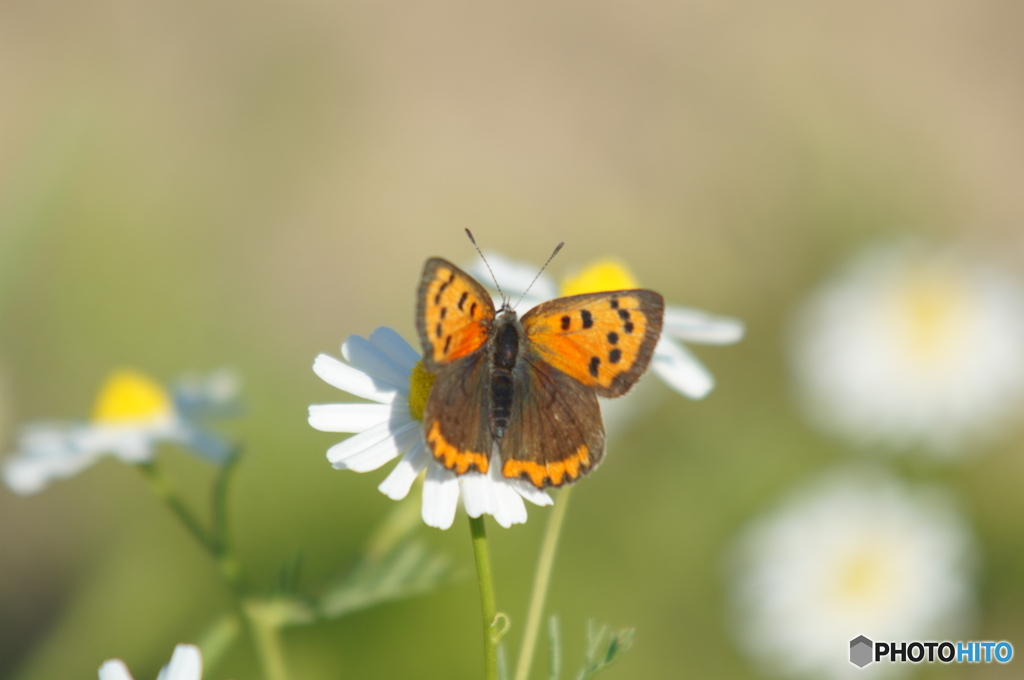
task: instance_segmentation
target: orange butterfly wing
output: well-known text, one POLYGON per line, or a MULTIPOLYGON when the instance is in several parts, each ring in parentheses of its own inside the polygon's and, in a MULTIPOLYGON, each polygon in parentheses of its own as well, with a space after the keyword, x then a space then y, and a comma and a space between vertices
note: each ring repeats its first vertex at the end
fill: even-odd
POLYGON ((442 367, 477 350, 486 342, 495 314, 495 308, 489 295, 479 283, 456 266, 441 258, 432 258, 426 262, 418 290, 417 327, 424 353, 424 366, 432 372, 436 372, 442 367))
POLYGON ((556 299, 538 305, 523 316, 522 321, 530 349, 540 359, 606 398, 623 395, 636 381, 647 367, 661 332, 664 308, 663 297, 656 292, 638 289, 586 294, 556 299))

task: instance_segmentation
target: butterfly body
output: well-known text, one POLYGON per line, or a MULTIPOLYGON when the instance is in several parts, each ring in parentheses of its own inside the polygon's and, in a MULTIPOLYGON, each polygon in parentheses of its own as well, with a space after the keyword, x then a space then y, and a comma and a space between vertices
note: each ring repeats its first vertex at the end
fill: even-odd
POLYGON ((492 436, 497 440, 501 439, 507 429, 513 406, 516 390, 516 381, 514 373, 519 357, 519 353, 525 333, 514 311, 504 309, 495 321, 490 342, 494 342, 491 358, 490 384, 491 388, 490 419, 492 436))
POLYGON ((660 333, 663 310, 662 296, 647 290, 617 291, 561 298, 537 305, 520 319, 507 305, 497 312, 488 293, 479 283, 446 260, 435 258, 427 261, 418 293, 417 326, 424 349, 424 368, 437 375, 424 411, 424 431, 429 449, 438 461, 459 475, 472 471, 487 473, 495 460, 505 478, 522 478, 540 488, 570 483, 598 465, 603 456, 605 439, 597 395, 611 397, 623 395, 645 369, 660 333))

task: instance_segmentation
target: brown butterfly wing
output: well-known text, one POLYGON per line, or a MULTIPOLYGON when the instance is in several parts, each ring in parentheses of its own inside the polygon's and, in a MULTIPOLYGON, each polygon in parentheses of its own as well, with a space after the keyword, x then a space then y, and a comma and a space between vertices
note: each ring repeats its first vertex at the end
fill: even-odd
POLYGON ((560 298, 543 303, 530 310, 522 319, 530 349, 543 361, 605 397, 615 397, 624 394, 636 381, 647 367, 660 335, 665 304, 661 295, 650 290, 621 290, 560 298))
POLYGON ((417 294, 417 327, 424 353, 424 365, 430 371, 435 373, 442 367, 479 349, 487 340, 495 314, 495 309, 489 294, 476 280, 451 263, 441 258, 433 258, 426 261, 417 294))
POLYGON ((558 486, 575 481, 598 465, 604 454, 605 437, 600 409, 595 391, 533 356, 523 355, 515 370, 516 398, 513 403, 507 429, 499 444, 503 476, 510 478, 523 478, 539 488, 558 486))
POLYGON ((484 352, 475 352, 444 367, 436 377, 424 410, 424 428, 427 444, 433 455, 443 466, 459 474, 473 470, 487 472, 494 440, 490 431, 488 362, 484 352))

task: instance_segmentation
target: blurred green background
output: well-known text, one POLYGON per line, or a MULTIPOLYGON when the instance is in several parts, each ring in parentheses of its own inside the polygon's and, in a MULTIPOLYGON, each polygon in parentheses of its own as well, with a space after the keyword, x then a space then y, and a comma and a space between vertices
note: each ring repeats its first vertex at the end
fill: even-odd
MULTIPOLYGON (((567 244, 552 266, 555 276, 599 256, 618 255, 669 301, 741 317, 749 331, 739 346, 695 349, 719 379, 715 393, 698 403, 668 392, 614 441, 605 465, 575 492, 554 574, 549 609, 561 614, 568 670, 578 666, 586 618, 638 629, 635 646, 605 678, 758 677, 730 635, 722 555, 739 529, 793 485, 852 457, 845 444, 810 430, 795 404, 782 341, 788 315, 812 286, 865 243, 907 235, 984 244, 1020 271, 1024 258, 1024 7, 1018 3, 353 4, 349 3, 6 3, 0 8, 0 442, 10 451, 17 422, 87 416, 98 385, 112 368, 131 365, 167 381, 185 370, 235 366, 243 376, 247 415, 223 429, 248 445, 230 502, 240 555, 256 580, 268 585, 298 550, 305 559, 300 588, 352 562, 364 537, 393 504, 375 489, 389 468, 363 475, 331 470, 323 454, 339 438, 306 425, 306 405, 343 399, 309 370, 317 352, 332 352, 346 336, 389 324, 412 341, 414 292, 423 260, 436 254, 463 263, 474 255, 461 230, 471 227, 482 247, 540 263, 559 240, 567 244)), ((25 679, 93 677, 103 658, 122 657, 138 678, 153 678, 176 642, 193 640, 230 601, 207 557, 149 492, 136 471, 110 459, 29 499, 0 490, 0 677, 25 679)), ((295 678, 477 677, 482 663, 476 583, 468 578, 431 594, 286 634, 287 655, 295 678)), ((965 464, 895 463, 905 476, 946 482, 976 529, 983 548, 977 639, 1007 639, 1024 646, 1024 462, 1020 432, 965 464)), ((498 605, 512 617, 514 653, 547 509, 529 506, 530 522, 505 531, 490 523, 498 605)), ((197 503, 204 501, 212 470, 171 448, 161 455, 197 503)), ((468 570, 473 562, 464 515, 446 533, 424 527, 421 534, 468 570)), ((240 644, 207 678, 256 678, 249 648, 240 644)), ((926 668, 921 677, 1013 677, 1014 665, 926 668)))

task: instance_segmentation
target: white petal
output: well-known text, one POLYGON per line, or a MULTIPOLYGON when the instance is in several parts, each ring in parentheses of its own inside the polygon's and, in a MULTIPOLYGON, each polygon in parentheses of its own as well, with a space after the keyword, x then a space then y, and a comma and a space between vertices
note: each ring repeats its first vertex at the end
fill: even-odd
POLYGON ((430 462, 431 456, 423 440, 417 440, 405 454, 402 459, 383 482, 377 487, 380 491, 393 500, 401 500, 407 496, 415 479, 430 462))
MULTIPOLYGON (((410 446, 412 441, 408 441, 405 449, 398 450, 397 435, 418 429, 419 422, 409 418, 397 417, 349 438, 329 448, 326 456, 336 469, 352 469, 360 472, 375 469, 395 457, 410 446), (365 467, 368 463, 388 454, 377 466, 365 467), (353 463, 353 459, 359 460, 353 463)), ((410 440, 406 434, 405 439, 410 440)))
POLYGON ((391 414, 393 407, 389 405, 379 404, 353 404, 318 404, 309 406, 309 425, 318 430, 328 432, 342 432, 357 433, 365 431, 388 420, 391 414))
POLYGON ((663 333, 673 336, 685 341, 694 343, 722 345, 735 343, 741 339, 745 332, 745 324, 736 318, 713 315, 703 311, 691 308, 671 306, 664 309, 663 333))
POLYGON ((439 464, 428 464, 426 477, 424 482, 421 512, 423 520, 426 524, 443 530, 449 528, 453 523, 458 503, 460 486, 456 475, 439 464))
POLYGON ((354 367, 365 372, 373 378, 383 383, 396 387, 401 391, 407 393, 409 384, 409 369, 404 368, 382 351, 361 336, 352 335, 342 345, 341 350, 344 358, 354 367))
POLYGON ((333 464, 344 460, 363 451, 392 436, 392 430, 390 422, 385 422, 353 436, 329 448, 327 452, 327 458, 333 464))
POLYGON ((500 463, 497 458, 493 458, 487 474, 469 473, 460 477, 464 505, 469 517, 478 517, 484 514, 491 514, 500 526, 507 528, 513 524, 524 523, 528 517, 521 497, 516 491, 499 473, 500 463))
POLYGON ((527 522, 527 511, 522 498, 510 485, 501 482, 494 486, 495 492, 495 511, 491 513, 498 524, 504 528, 508 528, 513 524, 521 524, 527 522))
POLYGON ((47 487, 52 481, 71 477, 95 463, 103 454, 97 451, 68 448, 61 451, 48 451, 44 453, 26 451, 19 453, 5 461, 3 473, 5 483, 15 493, 25 495, 37 493, 47 487))
POLYGON ((474 472, 470 472, 459 477, 463 502, 466 511, 469 516, 475 518, 479 517, 483 514, 495 514, 496 500, 493 485, 487 475, 474 472))
MULTIPOLYGON (((485 256, 503 293, 509 296, 521 296, 529 287, 531 297, 548 300, 558 297, 557 284, 545 274, 538 275, 540 269, 539 265, 511 260, 496 252, 488 251, 485 256), (535 277, 539 277, 531 288, 530 286, 535 277)), ((493 283, 491 274, 482 260, 478 258, 465 270, 489 288, 493 283)))
POLYGON ((156 452, 155 447, 158 441, 178 439, 174 436, 154 436, 150 433, 140 430, 125 430, 120 432, 112 431, 104 432, 92 442, 104 441, 104 445, 94 447, 100 450, 108 450, 121 461, 131 464, 145 463, 153 459, 156 452))
POLYGON ((157 680, 200 680, 202 673, 202 661, 200 651, 196 646, 187 644, 178 644, 168 665, 163 668, 158 676, 157 680))
POLYGON ((221 465, 227 460, 232 450, 231 444, 217 436, 190 424, 183 423, 179 437, 175 440, 202 459, 206 460, 216 465, 221 465))
POLYGON ((656 347, 651 367, 668 385, 685 396, 695 399, 702 399, 714 388, 714 378, 706 368, 681 344, 662 336, 656 347))
POLYGON ((98 674, 99 680, 133 680, 131 675, 128 669, 122 660, 118 659, 111 659, 104 662, 99 669, 98 674))
POLYGON ((521 479, 505 479, 505 483, 519 495, 534 504, 540 506, 549 506, 555 504, 550 495, 544 490, 538 488, 531 483, 521 479))
POLYGON ((410 371, 422 357, 400 334, 388 327, 379 327, 369 337, 369 341, 404 369, 410 371))
POLYGON ((416 441, 423 439, 421 424, 417 421, 411 421, 393 430, 391 436, 341 461, 336 462, 332 465, 337 469, 364 472, 375 470, 411 448, 416 441))
POLYGON ((219 408, 229 406, 239 398, 241 391, 241 379, 236 370, 228 368, 222 368, 205 375, 191 372, 184 375, 175 382, 173 389, 175 404, 179 409, 192 411, 215 412, 219 408))
POLYGON ((322 379, 329 384, 355 396, 372 400, 384 404, 393 403, 399 389, 392 385, 385 385, 362 371, 356 369, 327 354, 321 354, 316 357, 313 367, 314 372, 322 379))

